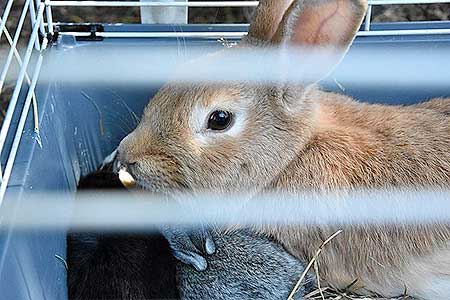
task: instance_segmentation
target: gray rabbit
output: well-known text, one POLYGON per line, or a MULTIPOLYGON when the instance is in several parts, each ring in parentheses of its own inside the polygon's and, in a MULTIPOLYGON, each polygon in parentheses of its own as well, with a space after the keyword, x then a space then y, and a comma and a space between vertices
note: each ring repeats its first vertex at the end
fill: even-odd
MULTIPOLYGON (((238 231, 229 233, 212 233, 217 249, 215 254, 207 257, 209 267, 204 271, 196 271, 192 266, 181 263, 177 264, 177 277, 181 299, 190 300, 208 300, 215 299, 244 300, 257 299, 286 300, 305 268, 304 264, 299 260, 286 252, 282 247, 267 238, 245 231, 238 231)), ((312 276, 307 276, 295 299, 301 299, 306 292, 312 289, 314 282, 312 276)))

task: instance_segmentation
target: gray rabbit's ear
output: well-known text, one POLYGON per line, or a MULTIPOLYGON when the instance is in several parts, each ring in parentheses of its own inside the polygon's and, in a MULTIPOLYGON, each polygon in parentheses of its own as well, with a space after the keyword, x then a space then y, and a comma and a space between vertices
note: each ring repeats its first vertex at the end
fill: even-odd
POLYGON ((367 0, 295 0, 288 8, 278 26, 277 30, 272 37, 272 43, 284 47, 294 48, 295 59, 299 59, 306 65, 311 64, 310 55, 317 61, 320 62, 320 66, 311 66, 314 70, 314 75, 311 81, 318 81, 324 77, 336 66, 346 53, 360 27, 367 8, 367 0))
POLYGON ((253 39, 261 41, 271 41, 279 26, 281 22, 286 11, 295 0, 261 0, 255 12, 253 19, 250 26, 248 36, 246 37, 253 39))

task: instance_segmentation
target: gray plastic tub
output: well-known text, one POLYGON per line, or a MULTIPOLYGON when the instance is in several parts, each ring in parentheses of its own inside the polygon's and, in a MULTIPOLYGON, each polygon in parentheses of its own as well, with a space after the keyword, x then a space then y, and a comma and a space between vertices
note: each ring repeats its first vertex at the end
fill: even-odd
MULTIPOLYGON (((132 112, 139 116, 158 86, 141 86, 125 80, 123 86, 111 85, 106 82, 96 82, 89 85, 80 85, 60 82, 56 79, 48 84, 38 84, 36 92, 38 97, 41 123, 41 146, 33 135, 31 115, 29 115, 20 145, 4 203, 10 207, 18 207, 29 191, 75 191, 77 182, 80 176, 94 170, 104 157, 112 151, 135 124, 132 112), (18 198, 7 195, 20 194, 18 198)), ((65 232, 59 231, 44 232, 37 230, 22 232, 13 226, 0 232, 0 300, 25 300, 30 299, 63 300, 67 298, 65 265, 57 256, 64 258, 66 250, 65 232)), ((424 88, 420 87, 399 86, 395 83, 371 87, 355 86, 350 82, 340 82, 345 88, 344 92, 365 101, 395 104, 408 104, 434 97, 450 95, 450 89, 445 87, 424 88)), ((358 37, 348 55, 349 59, 355 50, 364 48, 391 47, 398 49, 414 48, 429 54, 439 50, 447 50, 448 57, 440 59, 450 60, 450 35, 419 36, 358 37)), ((51 59, 62 51, 79 51, 88 47, 100 50, 104 47, 124 45, 128 46, 151 47, 157 45, 177 45, 181 40, 165 38, 108 38, 101 40, 77 40, 72 37, 67 36, 59 39, 47 52, 45 60, 51 59)), ((104 31, 180 31, 205 30, 204 26, 187 25, 182 27, 172 26, 129 25, 117 26, 104 25, 104 31)), ((425 23, 417 24, 372 24, 373 28, 395 29, 428 28, 432 25, 425 23)), ((219 41, 208 39, 182 39, 183 45, 195 44, 200 45, 207 44, 220 46, 219 41)), ((207 30, 228 31, 246 31, 246 26, 213 26, 207 30)), ((333 79, 323 84, 325 88, 342 92, 333 79)), ((350 67, 346 63, 347 57, 332 77, 339 78, 339 73, 350 67)), ((433 23, 434 28, 450 28, 450 23, 433 23)), ((367 71, 362 64, 352 71, 362 73, 367 71)), ((387 72, 397 72, 389 67, 385 66, 387 72)), ((13 128, 17 124, 18 116, 14 117, 13 128)), ((5 166, 6 157, 2 157, 2 166, 5 166)), ((13 136, 9 134, 7 148, 13 136)))

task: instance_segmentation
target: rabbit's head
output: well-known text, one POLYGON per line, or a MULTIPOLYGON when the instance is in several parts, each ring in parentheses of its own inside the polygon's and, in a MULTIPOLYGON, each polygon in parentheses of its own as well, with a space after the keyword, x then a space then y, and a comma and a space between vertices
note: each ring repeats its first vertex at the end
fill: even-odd
MULTIPOLYGON (((165 192, 175 189, 234 191, 260 189, 267 185, 295 158, 311 137, 316 123, 320 121, 315 103, 318 94, 313 87, 314 83, 327 75, 345 54, 361 24, 366 8, 366 0, 263 0, 258 7, 247 37, 243 39, 238 48, 250 51, 261 48, 284 49, 287 45, 299 50, 328 48, 333 50, 330 57, 323 57, 328 67, 316 73, 317 79, 306 82, 281 82, 260 84, 248 83, 203 84, 169 83, 158 92, 146 108, 141 121, 137 128, 122 141, 119 147, 119 161, 135 179, 139 186, 155 192, 165 192)), ((226 49, 221 54, 208 59, 221 59, 234 49, 226 49)), ((297 58, 303 57, 301 51, 297 58)))

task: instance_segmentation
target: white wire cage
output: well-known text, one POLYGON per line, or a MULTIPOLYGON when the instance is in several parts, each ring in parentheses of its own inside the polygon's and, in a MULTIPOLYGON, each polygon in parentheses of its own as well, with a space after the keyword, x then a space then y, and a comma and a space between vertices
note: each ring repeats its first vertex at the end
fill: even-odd
MULTIPOLYGON (((14 88, 9 100, 9 106, 0 133, 0 152, 4 158, 1 167, 0 205, 4 204, 3 209, 8 214, 6 219, 0 213, 0 224, 6 227, 10 225, 27 229, 46 228, 51 229, 55 227, 64 228, 69 214, 54 213, 68 208, 67 203, 63 203, 60 198, 54 197, 53 201, 39 201, 39 196, 29 207, 18 214, 14 201, 4 201, 7 188, 16 183, 11 178, 20 153, 21 143, 31 141, 28 137, 24 138, 24 134, 30 119, 34 120, 33 141, 38 145, 46 132, 39 119, 38 105, 44 101, 42 94, 36 92, 44 76, 41 71, 45 66, 45 62, 53 57, 47 55, 59 42, 59 38, 109 38, 122 40, 167 39, 181 40, 191 38, 216 40, 221 39, 238 39, 246 34, 246 23, 238 24, 239 30, 220 30, 232 28, 226 26, 213 30, 207 25, 191 31, 189 25, 181 30, 166 31, 150 30, 136 31, 139 25, 132 27, 118 27, 113 31, 104 31, 96 30, 96 26, 88 27, 89 31, 83 30, 76 26, 68 26, 66 30, 61 30, 67 20, 55 18, 54 10, 63 7, 70 8, 89 7, 136 7, 153 8, 188 7, 193 8, 202 7, 233 7, 240 8, 257 6, 259 1, 201 1, 171 2, 155 1, 147 2, 125 1, 53 1, 25 0, 14 33, 8 32, 6 24, 10 17, 15 0, 8 0, 1 13, 0 28, 0 39, 4 37, 10 46, 5 57, 1 62, 0 93, 4 86, 8 75, 14 77, 14 88), (31 23, 31 29, 25 49, 19 49, 19 39, 26 21, 31 23), (13 75, 12 66, 16 61, 20 67, 17 73, 13 75)), ((433 1, 389 0, 383 1, 371 0, 365 21, 358 35, 369 38, 378 36, 388 39, 395 37, 430 36, 437 38, 450 34, 450 23, 428 22, 421 26, 404 26, 400 23, 396 26, 381 26, 372 22, 373 17, 372 8, 377 5, 450 3, 450 1, 437 0, 433 1)), ((35 261, 42 262, 42 258, 51 258, 57 254, 63 258, 65 237, 54 238, 50 241, 39 235, 40 243, 33 251, 39 254, 39 260, 30 255, 27 259, 33 258, 33 267, 35 261)), ((428 210, 423 207, 420 196, 415 207, 408 203, 411 219, 415 220, 418 211, 424 219, 430 217, 428 210)), ((427 206, 433 207, 434 217, 441 215, 442 219, 447 219, 448 215, 444 205, 438 201, 434 206, 427 201, 427 206)), ((98 224, 97 208, 86 207, 86 214, 94 224, 98 224)), ((45 268, 56 274, 65 273, 46 262, 45 268)), ((43 284, 47 293, 53 287, 54 277, 43 284)), ((379 210, 378 215, 372 212, 366 218, 386 217, 385 211, 379 210)), ((145 220, 154 220, 146 215, 139 220, 139 226, 146 226, 145 220)), ((120 207, 116 210, 119 216, 129 216, 126 211, 120 207)), ((393 211, 399 210, 380 203, 380 208, 393 211)), ((361 220, 361 214, 354 211, 354 220, 361 220)), ((137 211, 157 211, 147 208, 138 208, 137 211)), ((13 277, 12 268, 6 268, 9 276, 13 277)), ((341 217, 346 220, 352 220, 347 213, 341 217)), ((55 176, 52 174, 33 174, 37 176, 55 176)), ((64 299, 50 296, 45 299, 64 299)), ((26 276, 33 277, 32 269, 26 276)), ((433 80, 437 77, 429 76, 428 80, 433 80)), ((10 247, 9 253, 14 252, 14 248, 10 247)), ((87 20, 94 24, 96 20, 87 20)), ((66 101, 63 97, 57 101, 66 101)), ((7 299, 19 299, 17 296, 7 299)), ((47 151, 45 143, 43 149, 47 151)), ((324 210, 331 210, 328 206, 324 210)), ((176 215, 173 219, 179 219, 176 215)))
MULTIPOLYGON (((57 36, 66 35, 77 37, 95 36, 101 38, 207 38, 217 39, 240 38, 246 34, 245 30, 230 31, 205 30, 168 32, 146 31, 121 31, 107 32, 97 31, 93 32, 77 31, 75 26, 69 31, 59 31, 59 25, 65 24, 65 20, 54 20, 53 13, 54 8, 95 7, 122 7, 163 8, 184 7, 188 8, 227 7, 243 8, 257 6, 259 1, 148 1, 144 2, 130 1, 89 1, 25 0, 22 9, 14 34, 9 33, 6 25, 15 0, 8 0, 3 9, 0 22, 0 39, 4 36, 10 47, 2 64, 0 79, 0 93, 2 92, 7 77, 11 72, 11 66, 15 60, 19 66, 19 70, 16 76, 13 90, 0 132, 0 152, 7 158, 1 170, 0 204, 4 196, 7 188, 25 124, 29 111, 33 112, 35 135, 39 142, 39 115, 37 109, 37 100, 35 90, 40 74, 45 52, 48 46, 57 36), (32 29, 29 35, 25 51, 21 54, 18 50, 18 43, 24 24, 29 19, 32 29), (12 121, 15 114, 20 114, 19 122, 13 126, 12 121), (18 105, 19 97, 24 94, 25 98, 23 105, 18 105), (7 136, 13 136, 11 144, 6 148, 7 136)), ((417 28, 400 28, 395 30, 391 28, 375 27, 372 22, 372 8, 381 5, 410 5, 444 3, 450 3, 450 0, 369 0, 369 5, 363 26, 357 36, 382 36, 441 35, 450 34, 450 26, 429 26, 417 28)), ((431 24, 440 22, 427 22, 431 24)))
MULTIPOLYGON (((46 28, 52 33, 55 27, 64 21, 53 22, 51 7, 116 7, 131 7, 166 8, 177 7, 200 8, 206 8, 210 7, 221 8, 231 7, 238 8, 255 8, 260 3, 257 1, 195 1, 177 2, 173 1, 163 2, 159 1, 147 2, 125 1, 57 1, 45 0, 47 19, 46 28)), ((427 4, 450 3, 448 0, 427 0, 423 1, 417 0, 369 0, 368 8, 363 27, 357 36, 380 36, 430 34, 446 34, 450 33, 450 29, 446 28, 438 29, 434 28, 430 29, 409 29, 387 30, 374 30, 372 26, 372 8, 376 6, 397 5, 414 5, 427 4)), ((155 32, 151 33, 134 32, 96 33, 98 37, 118 37, 127 38, 140 37, 144 38, 161 37, 186 38, 193 37, 209 37, 214 38, 221 37, 225 38, 242 37, 247 32, 206 32, 179 32, 171 34, 167 33, 160 34, 155 32)), ((80 32, 70 32, 69 34, 77 36, 86 36, 90 33, 80 32)))

